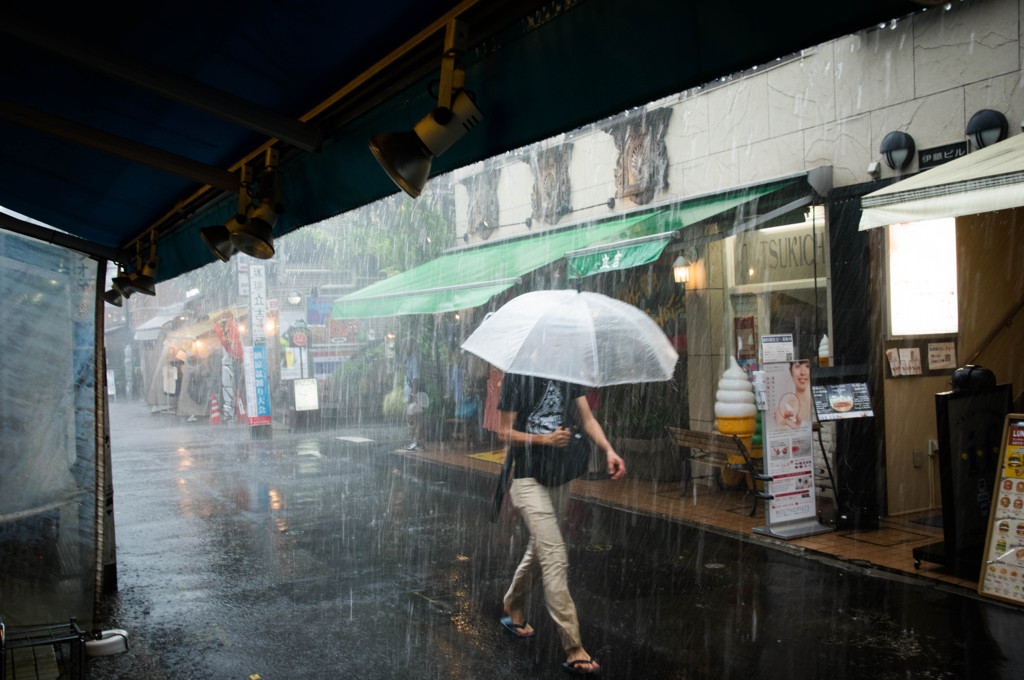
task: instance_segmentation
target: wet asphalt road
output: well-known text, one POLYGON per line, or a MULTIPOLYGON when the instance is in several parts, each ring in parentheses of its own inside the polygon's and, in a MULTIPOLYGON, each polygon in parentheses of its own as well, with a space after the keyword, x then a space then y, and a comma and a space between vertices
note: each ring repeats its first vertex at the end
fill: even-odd
MULTIPOLYGON (((103 626, 128 629, 130 653, 90 661, 92 679, 223 678, 561 678, 563 654, 537 592, 530 619, 538 633, 530 640, 513 639, 499 624, 502 596, 527 536, 508 511, 497 525, 487 521, 492 479, 412 461, 395 453, 403 428, 291 434, 277 427, 273 441, 250 441, 244 427, 183 423, 170 416, 151 416, 142 404, 114 404, 111 412, 120 593, 110 599, 103 626), (364 436, 374 443, 350 443, 338 435, 364 436)), ((566 534, 570 552, 570 579, 588 651, 598 657, 608 678, 779 679, 1024 678, 1024 611, 916 580, 874 576, 855 566, 831 563, 669 522, 575 501, 566 534)))

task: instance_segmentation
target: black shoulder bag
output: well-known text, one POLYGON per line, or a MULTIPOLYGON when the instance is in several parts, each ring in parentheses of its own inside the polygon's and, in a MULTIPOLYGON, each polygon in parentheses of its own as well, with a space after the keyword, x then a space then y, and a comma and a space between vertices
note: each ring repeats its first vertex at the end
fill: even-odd
POLYGON ((587 468, 592 449, 591 441, 584 431, 579 421, 577 409, 571 402, 567 408, 563 423, 571 432, 569 443, 565 449, 555 449, 547 451, 540 461, 540 468, 537 479, 542 485, 551 487, 563 485, 583 475, 587 468))
POLYGON ((504 460, 493 498, 490 519, 492 523, 497 521, 499 517, 504 498, 510 487, 510 478, 513 456, 509 447, 506 447, 504 460))
MULTIPOLYGON (((553 449, 546 446, 536 471, 536 480, 544 486, 561 486, 583 475, 586 471, 592 449, 591 441, 584 431, 579 421, 577 410, 571 402, 567 405, 563 423, 572 432, 568 446, 564 449, 553 449)), ((497 522, 505 496, 511 484, 510 478, 513 458, 510 449, 506 448, 505 457, 500 475, 495 489, 490 518, 491 522, 497 522)))

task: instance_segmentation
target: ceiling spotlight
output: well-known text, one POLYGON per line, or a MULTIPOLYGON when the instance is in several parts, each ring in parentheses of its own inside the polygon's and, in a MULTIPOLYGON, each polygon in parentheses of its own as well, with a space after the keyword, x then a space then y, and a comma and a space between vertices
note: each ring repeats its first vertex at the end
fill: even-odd
POLYGON ((240 175, 237 213, 224 225, 211 225, 200 229, 200 236, 206 246, 222 261, 227 262, 232 256, 236 250, 230 239, 233 230, 238 230, 247 219, 246 213, 249 208, 251 202, 248 192, 252 184, 253 170, 247 165, 243 165, 239 171, 240 175))
POLYGON ((230 235, 230 243, 238 250, 257 259, 270 259, 274 254, 272 230, 279 216, 285 208, 279 203, 280 189, 280 174, 277 170, 278 152, 274 149, 267 149, 266 168, 262 176, 255 206, 250 204, 246 212, 247 219, 234 219, 228 222, 226 228, 230 235))
POLYGON ((395 132, 376 135, 370 138, 369 147, 383 169, 400 188, 415 199, 420 195, 429 177, 432 159, 441 154, 480 122, 484 116, 464 89, 465 71, 457 62, 457 58, 465 49, 465 24, 453 19, 447 26, 437 107, 415 125, 412 131, 395 132))
POLYGON ((145 268, 142 273, 133 272, 130 276, 132 277, 132 286, 136 292, 151 296, 155 296, 155 279, 150 275, 145 274, 145 268))
POLYGON ((150 251, 149 258, 143 263, 141 252, 141 242, 136 240, 136 265, 133 271, 126 273, 124 266, 119 264, 118 275, 112 279, 112 290, 124 298, 128 298, 135 293, 155 296, 155 277, 159 261, 157 254, 157 245, 155 233, 150 233, 150 251))
POLYGON ((990 109, 982 109, 975 113, 969 120, 965 132, 975 149, 981 149, 1001 141, 1007 137, 1008 131, 1008 123, 1006 117, 1000 112, 990 109))
MULTIPOLYGON (((205 244, 221 261, 226 262, 229 260, 236 250, 230 239, 230 235, 229 228, 224 225, 213 225, 200 229, 200 236, 205 244)), ((245 220, 245 215, 237 215, 230 220, 235 221, 240 217, 245 220)))
POLYGON ((107 303, 120 308, 123 304, 123 297, 120 292, 113 288, 111 288, 103 293, 103 298, 107 303))
POLYGON ((135 291, 131 285, 131 279, 125 272, 123 265, 118 265, 118 275, 112 279, 112 289, 123 298, 128 298, 135 291))
POLYGON ((150 238, 150 254, 148 259, 143 265, 141 261, 141 252, 137 257, 137 263, 142 266, 129 274, 131 282, 131 286, 135 291, 146 295, 155 296, 155 277, 159 261, 157 254, 157 243, 155 233, 151 233, 150 238))
POLYGON ((887 166, 894 170, 904 170, 911 164, 915 150, 915 144, 913 138, 907 133, 900 131, 891 131, 883 139, 879 150, 883 155, 887 166))
POLYGON ((250 211, 249 218, 243 221, 234 220, 228 223, 227 228, 230 232, 230 243, 241 252, 259 259, 270 259, 275 253, 273 242, 272 230, 279 214, 272 198, 263 198, 258 205, 250 211))

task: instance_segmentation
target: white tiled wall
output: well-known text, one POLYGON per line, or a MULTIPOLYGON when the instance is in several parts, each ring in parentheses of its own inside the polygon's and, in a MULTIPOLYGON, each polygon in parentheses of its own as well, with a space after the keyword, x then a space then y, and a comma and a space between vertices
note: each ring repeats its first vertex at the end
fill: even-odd
MULTIPOLYGON (((1020 39, 1024 0, 976 0, 951 3, 950 11, 937 6, 898 21, 806 49, 802 54, 655 102, 648 109, 669 107, 673 110, 666 136, 669 157, 668 186, 653 202, 679 200, 801 172, 824 165, 833 166, 836 187, 869 181, 868 163, 882 160, 878 148, 886 133, 899 129, 912 135, 918 149, 963 141, 966 122, 975 111, 990 107, 1005 114, 1015 135, 1024 120, 1024 47, 1020 39)), ((574 208, 600 204, 615 195, 614 172, 618 154, 611 137, 601 128, 605 121, 563 135, 574 146, 570 173, 574 208)), ((522 222, 531 210, 532 176, 521 152, 472 165, 455 172, 456 180, 485 171, 500 171, 499 194, 502 225, 522 222)), ((575 212, 561 219, 561 225, 603 218, 638 207, 623 198, 611 212, 603 206, 575 212)), ((501 237, 523 234, 526 228, 514 226, 501 232, 501 237)), ((619 118, 643 114, 635 108, 619 118)), ((883 178, 895 174, 882 164, 883 178)), ((466 200, 465 192, 457 192, 455 200, 466 200)), ((457 233, 464 234, 466 224, 458 224, 457 233)), ((564 140, 548 140, 546 147, 564 140)), ((457 214, 465 220, 464 206, 457 214)))

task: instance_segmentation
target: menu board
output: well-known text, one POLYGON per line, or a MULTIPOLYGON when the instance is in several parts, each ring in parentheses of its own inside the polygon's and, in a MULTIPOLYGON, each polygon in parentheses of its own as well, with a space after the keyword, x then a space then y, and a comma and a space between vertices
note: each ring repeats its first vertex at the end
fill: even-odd
POLYGON ((872 417, 873 413, 871 401, 866 383, 850 383, 834 385, 813 385, 812 390, 815 408, 817 412, 817 419, 822 422, 849 418, 872 417))
POLYGON ((1006 417, 1000 450, 1000 457, 993 496, 996 500, 990 513, 982 573, 978 588, 980 594, 1024 605, 1024 414, 1011 414, 1006 417))
POLYGON ((293 381, 294 397, 295 411, 313 411, 319 409, 317 380, 313 378, 296 379, 293 381))

